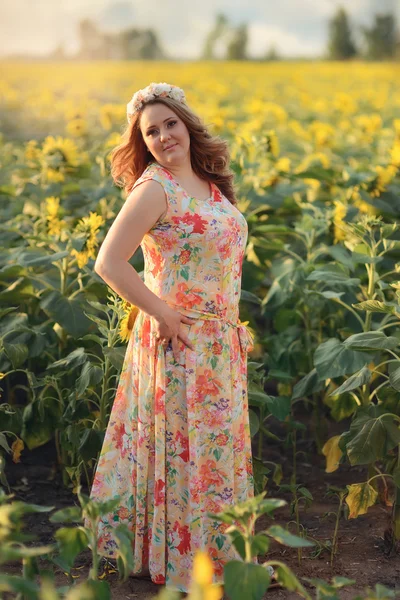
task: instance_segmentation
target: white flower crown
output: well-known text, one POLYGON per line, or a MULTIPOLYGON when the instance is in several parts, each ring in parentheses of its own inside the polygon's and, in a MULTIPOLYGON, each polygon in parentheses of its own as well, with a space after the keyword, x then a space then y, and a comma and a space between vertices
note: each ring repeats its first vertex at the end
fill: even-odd
POLYGON ((145 103, 157 97, 169 97, 182 103, 186 103, 184 91, 179 87, 165 83, 156 83, 152 82, 145 88, 137 91, 133 96, 131 100, 127 105, 127 119, 129 124, 133 116, 136 112, 140 110, 145 103))

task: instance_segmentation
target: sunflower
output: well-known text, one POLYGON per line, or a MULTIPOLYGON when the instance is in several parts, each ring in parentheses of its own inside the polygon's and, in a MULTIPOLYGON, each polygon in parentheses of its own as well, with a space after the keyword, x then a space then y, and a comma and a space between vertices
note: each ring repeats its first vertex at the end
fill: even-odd
POLYGON ((67 138, 47 136, 42 147, 42 155, 48 158, 50 164, 53 161, 57 166, 60 163, 75 166, 79 165, 79 154, 75 142, 67 138))
POLYGON ((139 308, 136 306, 124 301, 123 306, 125 313, 119 324, 119 336, 122 341, 126 342, 129 340, 133 327, 135 321, 139 311, 139 308))
POLYGON ((38 161, 40 157, 40 151, 38 147, 38 142, 35 140, 31 140, 26 143, 24 153, 25 160, 27 161, 29 167, 30 166, 35 167, 36 165, 36 161, 38 161))
POLYGON ((112 129, 113 125, 117 124, 119 125, 126 117, 125 113, 126 111, 125 106, 117 104, 108 103, 101 106, 100 111, 100 122, 103 129, 108 130, 112 129))
POLYGON ((60 212, 60 199, 54 196, 50 196, 45 199, 45 210, 46 214, 47 228, 49 235, 60 236, 67 225, 67 223, 59 218, 60 212))
POLYGON ((373 206, 363 200, 362 199, 358 190, 354 190, 351 196, 354 205, 358 208, 361 213, 366 214, 373 215, 377 215, 379 211, 373 206))
POLYGON ((66 172, 74 169, 79 163, 79 156, 78 149, 74 141, 67 138, 47 136, 42 146, 40 159, 42 167, 42 172, 48 181, 55 182, 64 181, 66 172))
POLYGON ((391 162, 395 167, 399 167, 400 169, 400 138, 399 136, 399 140, 396 140, 391 150, 391 162))
POLYGON ((288 157, 282 157, 276 162, 275 167, 278 171, 283 172, 288 172, 290 171, 291 161, 288 157))
POLYGON ((383 167, 378 165, 375 169, 378 175, 373 182, 373 188, 370 193, 374 197, 378 197, 381 193, 386 191, 386 186, 391 183, 395 176, 397 172, 397 168, 392 165, 388 165, 387 167, 383 167))
POLYGON ((194 558, 193 567, 191 589, 190 591, 193 592, 194 597, 200 597, 204 600, 220 600, 223 596, 223 589, 221 585, 212 583, 213 573, 213 566, 212 561, 207 553, 199 549, 195 554, 194 558))
POLYGON ((345 239, 346 235, 343 227, 344 219, 347 213, 347 206, 337 199, 334 203, 333 223, 334 225, 334 242, 335 244, 345 239))
POLYGON ((88 128, 86 120, 79 118, 74 118, 69 121, 66 126, 66 132, 70 135, 76 137, 80 137, 85 136, 88 132, 88 128))
POLYGON ((85 235, 86 239, 83 249, 80 251, 73 249, 71 253, 77 258, 78 267, 81 268, 87 264, 89 258, 94 258, 96 249, 98 245, 97 235, 101 226, 103 225, 105 221, 102 216, 94 212, 90 212, 89 216, 81 219, 78 223, 74 230, 75 233, 85 235))
POLYGON ((279 141, 277 136, 274 130, 270 130, 263 135, 261 139, 261 142, 267 153, 269 153, 276 158, 279 154, 280 149, 279 145, 279 141))

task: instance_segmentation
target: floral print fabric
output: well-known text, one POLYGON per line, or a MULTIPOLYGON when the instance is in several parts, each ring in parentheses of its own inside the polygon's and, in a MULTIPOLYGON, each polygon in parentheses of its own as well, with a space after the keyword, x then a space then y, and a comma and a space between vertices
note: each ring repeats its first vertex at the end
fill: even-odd
POLYGON ((120 523, 126 523, 134 534, 135 573, 148 566, 153 581, 184 592, 188 592, 194 553, 198 548, 207 551, 214 564, 214 582, 223 582, 223 565, 239 556, 225 531, 227 526, 207 516, 207 512, 220 512, 223 508, 253 496, 254 492, 247 392, 247 353, 253 346, 251 333, 239 320, 239 304, 243 258, 248 234, 246 220, 212 182, 210 199, 200 200, 189 196, 167 169, 153 161, 133 186, 152 178, 163 186, 168 206, 165 213, 141 241, 145 261, 144 280, 147 287, 179 313, 197 318, 192 325, 181 323, 181 327, 194 346, 193 351, 181 341, 179 361, 175 362, 171 344, 165 347, 154 339, 156 321, 144 312, 139 310, 130 338, 91 494, 92 498, 104 501, 118 495, 121 499, 119 508, 102 519, 99 528, 99 549, 104 556, 115 557, 114 527, 120 523))

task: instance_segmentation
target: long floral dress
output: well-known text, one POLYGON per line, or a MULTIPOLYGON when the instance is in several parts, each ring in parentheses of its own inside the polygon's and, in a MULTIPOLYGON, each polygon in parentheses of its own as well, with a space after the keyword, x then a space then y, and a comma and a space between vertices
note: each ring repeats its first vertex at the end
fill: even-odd
POLYGON ((153 582, 184 592, 188 592, 195 549, 206 550, 213 561, 215 582, 223 583, 223 569, 226 561, 240 558, 225 531, 227 526, 207 516, 207 512, 220 512, 224 507, 254 496, 247 390, 247 352, 253 348, 252 335, 239 318, 242 265, 248 233, 246 220, 211 181, 212 195, 205 201, 190 196, 164 167, 153 161, 146 169, 133 187, 151 178, 159 182, 165 190, 168 207, 165 214, 144 237, 141 243, 145 261, 144 279, 146 286, 176 311, 197 319, 192 325, 181 323, 181 328, 194 346, 193 351, 180 340, 179 362, 175 361, 171 344, 165 348, 154 336, 156 324, 154 319, 141 310, 137 315, 128 345, 118 387, 95 476, 91 497, 103 501, 119 495, 121 499, 119 508, 102 519, 99 528, 99 550, 104 556, 115 557, 114 526, 125 522, 134 534, 134 573, 148 567, 153 582))

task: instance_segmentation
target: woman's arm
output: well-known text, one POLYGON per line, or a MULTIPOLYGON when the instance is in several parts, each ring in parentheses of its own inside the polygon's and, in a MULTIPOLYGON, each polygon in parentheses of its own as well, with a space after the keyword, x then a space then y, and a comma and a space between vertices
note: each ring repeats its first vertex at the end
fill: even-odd
POLYGON ((165 310, 170 310, 167 304, 156 295, 146 286, 137 272, 128 261, 138 248, 144 236, 154 225, 167 208, 164 189, 159 183, 153 180, 148 180, 135 187, 131 192, 110 228, 99 251, 94 267, 95 272, 121 297, 155 318, 160 318, 165 310))

